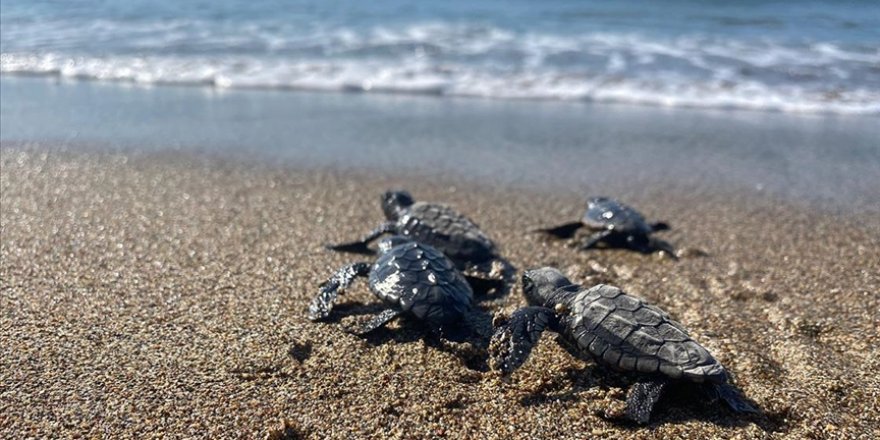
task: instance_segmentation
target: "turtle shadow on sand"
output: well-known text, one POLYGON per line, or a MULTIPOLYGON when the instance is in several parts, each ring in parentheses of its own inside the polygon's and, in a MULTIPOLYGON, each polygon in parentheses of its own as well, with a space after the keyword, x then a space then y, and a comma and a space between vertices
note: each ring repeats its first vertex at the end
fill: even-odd
POLYGON ((551 377, 548 382, 543 382, 538 387, 519 399, 519 405, 526 407, 535 407, 554 402, 573 402, 579 399, 578 394, 582 391, 590 389, 599 385, 592 380, 593 374, 588 370, 595 370, 595 366, 589 366, 582 370, 577 368, 566 368, 563 375, 551 377))
MULTIPOLYGON (((784 420, 784 414, 767 413, 747 414, 737 413, 727 410, 719 412, 717 408, 695 384, 681 383, 671 387, 660 399, 651 421, 647 424, 639 424, 626 418, 606 415, 602 409, 598 409, 595 414, 617 427, 628 430, 648 429, 669 423, 675 424, 695 420, 707 421, 726 428, 746 426, 752 422, 766 432, 787 432, 787 424, 784 420)), ((583 368, 566 368, 563 374, 543 383, 517 400, 522 407, 535 407, 560 402, 575 402, 586 398, 580 394, 596 387, 607 390, 613 388, 629 389, 638 379, 624 376, 597 365, 589 365, 583 368)))
MULTIPOLYGON (((465 317, 466 321, 463 326, 448 330, 438 330, 417 319, 407 318, 401 319, 399 328, 380 328, 360 337, 371 346, 376 347, 390 343, 405 344, 421 341, 428 347, 438 350, 456 357, 469 370, 480 372, 486 372, 490 370, 488 363, 488 347, 492 330, 492 315, 478 306, 474 306, 471 312, 465 317)), ((363 314, 370 313, 366 310, 363 314)))
POLYGON ((491 314, 475 306, 475 311, 470 314, 471 324, 467 328, 445 334, 416 319, 403 317, 396 328, 382 327, 363 335, 354 335, 351 330, 358 327, 353 321, 365 321, 369 317, 384 310, 384 304, 377 303, 347 302, 337 305, 334 310, 323 322, 330 323, 341 323, 344 331, 360 338, 372 347, 377 347, 390 343, 402 345, 422 341, 426 346, 456 356, 467 369, 479 372, 488 372, 488 346, 491 335, 491 314))
POLYGON ((741 428, 753 423, 765 432, 784 432, 788 431, 788 425, 783 416, 775 413, 769 413, 759 410, 754 413, 743 413, 732 411, 708 399, 704 391, 694 384, 684 383, 672 385, 665 394, 659 399, 657 408, 654 413, 650 422, 643 425, 624 418, 610 417, 601 416, 617 427, 629 430, 635 430, 654 427, 666 424, 678 424, 693 420, 707 421, 723 428, 741 428))

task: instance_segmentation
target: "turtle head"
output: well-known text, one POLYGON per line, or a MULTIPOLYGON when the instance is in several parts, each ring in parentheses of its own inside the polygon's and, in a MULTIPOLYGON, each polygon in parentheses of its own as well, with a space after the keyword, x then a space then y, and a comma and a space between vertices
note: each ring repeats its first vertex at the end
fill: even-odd
POLYGON ((402 244, 409 243, 413 241, 405 236, 395 235, 384 238, 378 242, 378 254, 383 255, 390 251, 393 248, 402 244))
POLYGON ((414 200, 409 192, 402 190, 394 190, 390 191, 386 191, 382 196, 382 208, 388 220, 396 220, 404 209, 414 204, 414 200))
POLYGON ((573 284, 568 278, 557 269, 550 267, 544 267, 538 269, 526 270, 522 277, 524 295, 530 305, 549 307, 553 307, 558 303, 557 292, 562 287, 569 286, 573 284))

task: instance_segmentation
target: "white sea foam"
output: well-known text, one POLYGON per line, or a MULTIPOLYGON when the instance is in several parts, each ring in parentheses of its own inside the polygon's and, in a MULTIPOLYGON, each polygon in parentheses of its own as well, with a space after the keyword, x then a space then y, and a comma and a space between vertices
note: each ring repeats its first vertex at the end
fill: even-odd
POLYGON ((393 28, 379 27, 366 30, 314 28, 305 33, 240 23, 234 32, 189 21, 145 23, 125 29, 125 38, 113 41, 120 30, 114 22, 95 21, 86 35, 40 23, 45 32, 4 31, 0 70, 4 74, 56 75, 62 77, 155 84, 184 84, 228 88, 266 88, 408 93, 495 98, 610 101, 665 106, 741 108, 794 112, 820 112, 858 114, 880 114, 880 48, 845 46, 828 42, 788 44, 770 41, 742 41, 694 35, 663 39, 623 33, 599 33, 560 35, 536 33, 517 33, 493 27, 462 24, 430 23, 393 28), (83 50, 98 41, 106 50, 83 50))

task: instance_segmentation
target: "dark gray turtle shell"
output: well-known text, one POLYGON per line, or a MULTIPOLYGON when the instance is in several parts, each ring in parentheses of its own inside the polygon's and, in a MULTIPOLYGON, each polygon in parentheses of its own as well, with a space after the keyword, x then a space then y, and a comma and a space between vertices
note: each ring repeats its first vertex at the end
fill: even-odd
POLYGON ((622 291, 618 288, 601 284, 574 294, 568 302, 569 314, 563 318, 564 338, 581 353, 587 353, 598 362, 623 371, 660 375, 697 382, 707 381, 719 383, 726 381, 725 370, 706 349, 689 337, 682 325, 670 318, 664 311, 622 291))
POLYGON ((429 244, 435 247, 457 263, 480 263, 496 257, 496 245, 479 228, 473 221, 448 206, 440 204, 417 202, 403 212, 397 221, 398 225, 398 233, 420 242, 429 244))
POLYGON ((408 242, 392 248, 377 259, 369 275, 370 289, 385 302, 396 305, 404 312, 412 313, 417 318, 440 324, 456 322, 470 310, 473 294, 470 286, 446 256, 431 246, 414 242, 408 242))
POLYGON ((585 225, 593 229, 605 229, 626 234, 643 235, 649 234, 652 230, 651 226, 647 223, 643 215, 631 207, 613 199, 602 197, 596 197, 588 199, 587 209, 582 220, 585 225))

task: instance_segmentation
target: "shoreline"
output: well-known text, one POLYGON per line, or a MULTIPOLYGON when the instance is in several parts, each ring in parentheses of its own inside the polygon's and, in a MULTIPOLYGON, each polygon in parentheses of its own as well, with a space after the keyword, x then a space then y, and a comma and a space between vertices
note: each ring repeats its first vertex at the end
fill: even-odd
POLYGON ((306 169, 366 170, 387 174, 438 177, 523 189, 616 193, 638 187, 676 186, 767 193, 788 201, 796 201, 824 210, 844 212, 876 212, 880 202, 880 152, 875 141, 880 135, 876 117, 797 116, 734 111, 710 111, 567 103, 496 102, 399 96, 224 91, 220 93, 169 87, 144 88, 92 83, 53 83, 42 80, 0 77, 4 98, 0 111, 4 128, 0 140, 5 143, 45 142, 80 147, 103 145, 126 152, 176 150, 281 164, 306 169))
POLYGON ((474 94, 448 94, 437 88, 419 89, 363 88, 357 86, 334 88, 326 88, 291 85, 244 85, 228 86, 218 85, 217 80, 162 82, 142 82, 129 78, 103 78, 88 76, 67 76, 54 71, 3 71, 1 75, 13 80, 17 78, 50 81, 60 84, 73 84, 82 82, 148 89, 159 87, 165 87, 208 90, 212 93, 239 92, 255 91, 260 92, 284 92, 318 94, 387 96, 391 97, 452 99, 465 101, 474 100, 521 102, 551 103, 581 105, 617 106, 678 111, 739 112, 779 114, 794 117, 839 117, 843 118, 856 117, 871 118, 880 115, 880 108, 860 109, 855 111, 838 109, 786 109, 778 107, 764 107, 757 105, 731 104, 699 105, 695 103, 678 103, 671 105, 649 100, 632 100, 608 98, 532 96, 497 96, 474 94))
MULTIPOLYGON (((157 434, 254 438, 278 431, 280 419, 308 438, 380 437, 527 438, 538 436, 617 438, 720 437, 724 438, 855 437, 880 429, 880 384, 878 380, 880 291, 880 223, 875 216, 816 210, 761 193, 635 186, 613 194, 655 219, 669 221, 674 229, 662 236, 680 247, 707 251, 708 257, 686 257, 677 262, 623 251, 578 252, 562 243, 523 235, 530 226, 567 221, 581 214, 582 192, 515 188, 478 181, 420 179, 419 173, 389 173, 246 163, 189 152, 60 152, 53 143, 23 146, 4 142, 0 147, 2 185, 0 295, 1 382, 2 432, 39 436, 106 435, 122 438, 157 434), (601 412, 621 405, 628 383, 587 363, 573 359, 546 336, 523 369, 506 382, 473 367, 458 353, 433 346, 411 322, 400 322, 366 340, 343 333, 342 325, 356 318, 341 316, 334 322, 317 324, 306 321, 304 311, 316 286, 336 268, 359 257, 322 251, 321 244, 365 233, 381 219, 377 195, 387 187, 406 187, 420 200, 448 202, 477 221, 519 269, 553 264, 583 284, 612 283, 665 309, 735 375, 739 386, 767 412, 762 418, 738 419, 719 407, 666 402, 648 427, 619 427, 601 417, 601 412)), ((358 314, 376 302, 360 282, 342 300, 341 312, 358 314)), ((523 303, 518 285, 509 296, 484 306, 487 312, 510 311, 523 303)))
MULTIPOLYGON (((471 191, 495 197, 510 197, 519 194, 523 197, 569 200, 571 204, 548 214, 576 218, 581 216, 585 196, 612 195, 633 205, 661 207, 670 203, 679 207, 694 199, 701 199, 707 203, 731 203, 730 209, 752 205, 749 209, 754 211, 760 209, 798 213, 800 218, 823 218, 840 225, 841 229, 854 228, 869 231, 877 227, 880 232, 880 222, 864 221, 867 217, 880 213, 880 206, 861 205, 862 200, 847 200, 845 204, 824 204, 820 201, 798 198, 766 190, 762 187, 747 187, 704 180, 706 176, 698 176, 692 179, 634 175, 628 180, 602 184, 589 183, 579 186, 560 182, 532 181, 510 182, 504 179, 481 176, 466 176, 441 169, 430 170, 416 167, 409 169, 389 169, 382 167, 351 164, 331 164, 301 163, 253 154, 248 151, 236 151, 206 147, 139 147, 132 145, 120 145, 109 142, 59 142, 51 140, 13 141, 0 140, 0 151, 26 154, 49 158, 57 156, 66 160, 72 158, 117 158, 122 161, 137 160, 155 164, 180 160, 188 166, 200 169, 216 169, 239 170, 276 175, 296 174, 371 183, 392 188, 401 185, 414 185, 430 192, 434 184, 454 193, 464 193, 471 191)), ((693 208, 692 217, 700 216, 699 211, 693 208)))

